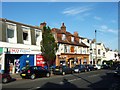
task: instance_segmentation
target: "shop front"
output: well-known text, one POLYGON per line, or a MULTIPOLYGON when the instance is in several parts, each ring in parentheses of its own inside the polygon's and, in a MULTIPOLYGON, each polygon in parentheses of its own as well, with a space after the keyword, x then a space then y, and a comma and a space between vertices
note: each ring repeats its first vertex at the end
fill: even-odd
POLYGON ((65 64, 71 68, 75 66, 75 65, 84 64, 89 64, 90 60, 89 62, 89 54, 67 54, 63 53, 60 55, 59 56, 56 60, 56 65, 59 65, 63 63, 63 62, 67 63, 65 64), (61 56, 62 58, 63 56, 64 60, 61 60, 61 56), (64 58, 64 57, 65 57, 66 58, 64 58))
POLYGON ((35 66, 39 64, 37 63, 36 65, 36 62, 39 62, 36 60, 38 60, 36 56, 38 55, 36 54, 31 53, 31 50, 30 49, 26 49, 12 48, 7 48, 7 53, 5 55, 5 72, 8 72, 12 74, 15 73, 19 73, 22 69, 28 65, 31 66, 35 66))

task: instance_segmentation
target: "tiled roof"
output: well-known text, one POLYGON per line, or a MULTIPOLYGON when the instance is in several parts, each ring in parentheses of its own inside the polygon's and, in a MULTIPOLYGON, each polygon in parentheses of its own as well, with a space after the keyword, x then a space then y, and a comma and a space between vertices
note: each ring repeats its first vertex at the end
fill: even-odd
POLYGON ((65 31, 67 32, 62 32, 62 30, 61 29, 53 28, 52 28, 51 32, 53 33, 57 33, 57 42, 60 43, 72 45, 85 47, 89 47, 87 45, 81 42, 82 43, 79 43, 79 39, 82 37, 76 36, 74 35, 69 32, 65 31), (62 40, 62 35, 65 34, 66 35, 66 39, 64 40, 62 40), (74 42, 71 41, 71 37, 74 37, 74 42))

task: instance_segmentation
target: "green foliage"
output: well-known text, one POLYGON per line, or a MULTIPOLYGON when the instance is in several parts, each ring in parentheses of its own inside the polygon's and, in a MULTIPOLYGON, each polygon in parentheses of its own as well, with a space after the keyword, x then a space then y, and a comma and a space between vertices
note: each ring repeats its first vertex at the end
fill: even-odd
POLYGON ((104 60, 103 59, 103 63, 106 63, 108 65, 112 65, 113 64, 113 60, 108 60, 110 61, 104 60))
MULTIPOLYGON (((58 49, 57 44, 55 41, 54 36, 52 35, 50 27, 43 27, 43 31, 42 38, 43 38, 42 42, 42 46, 41 47, 43 55, 46 61, 49 62, 55 60, 56 53, 57 49, 58 49)), ((49 63, 48 62, 48 64, 49 64, 49 63)))

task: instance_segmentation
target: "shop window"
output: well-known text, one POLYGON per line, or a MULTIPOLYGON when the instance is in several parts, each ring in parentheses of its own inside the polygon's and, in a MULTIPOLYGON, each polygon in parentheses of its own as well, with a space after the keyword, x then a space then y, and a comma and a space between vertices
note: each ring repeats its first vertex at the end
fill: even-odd
POLYGON ((60 60, 60 64, 63 66, 67 65, 66 64, 65 60, 61 61, 60 60))
POLYGON ((82 60, 80 58, 80 64, 82 64, 82 60))
POLYGON ((92 61, 90 61, 90 64, 92 64, 92 61))
POLYGON ((87 61, 85 57, 84 60, 83 64, 87 64, 87 61))

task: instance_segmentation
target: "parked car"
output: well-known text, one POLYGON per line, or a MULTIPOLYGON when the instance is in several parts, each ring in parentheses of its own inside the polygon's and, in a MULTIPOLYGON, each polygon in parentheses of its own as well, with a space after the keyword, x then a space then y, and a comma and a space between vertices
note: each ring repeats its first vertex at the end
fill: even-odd
POLYGON ((81 65, 76 65, 74 68, 74 72, 79 73, 79 72, 83 72, 87 71, 86 67, 84 65, 80 64, 81 65))
POLYGON ((91 71, 95 70, 93 65, 89 64, 86 64, 85 66, 87 69, 87 71, 91 71))
POLYGON ((51 67, 50 65, 50 71, 53 71, 55 69, 56 65, 52 65, 51 67))
POLYGON ((23 78, 29 78, 34 79, 38 77, 44 77, 42 76, 50 77, 50 71, 40 66, 30 66, 30 67, 26 69, 26 68, 21 71, 20 76, 23 78))
POLYGON ((95 70, 101 69, 101 65, 95 64, 97 65, 93 65, 95 70))
POLYGON ((12 78, 9 73, 0 73, 0 81, 2 81, 2 83, 6 83, 11 81, 12 79, 12 78))
POLYGON ((120 76, 120 66, 118 66, 115 71, 114 74, 114 76, 120 76))
POLYGON ((67 66, 56 66, 53 71, 53 74, 63 74, 61 75, 70 74, 71 72, 71 75, 74 71, 73 68, 71 68, 67 66))
POLYGON ((111 67, 109 65, 105 64, 104 63, 101 67, 101 69, 109 69, 111 67))

